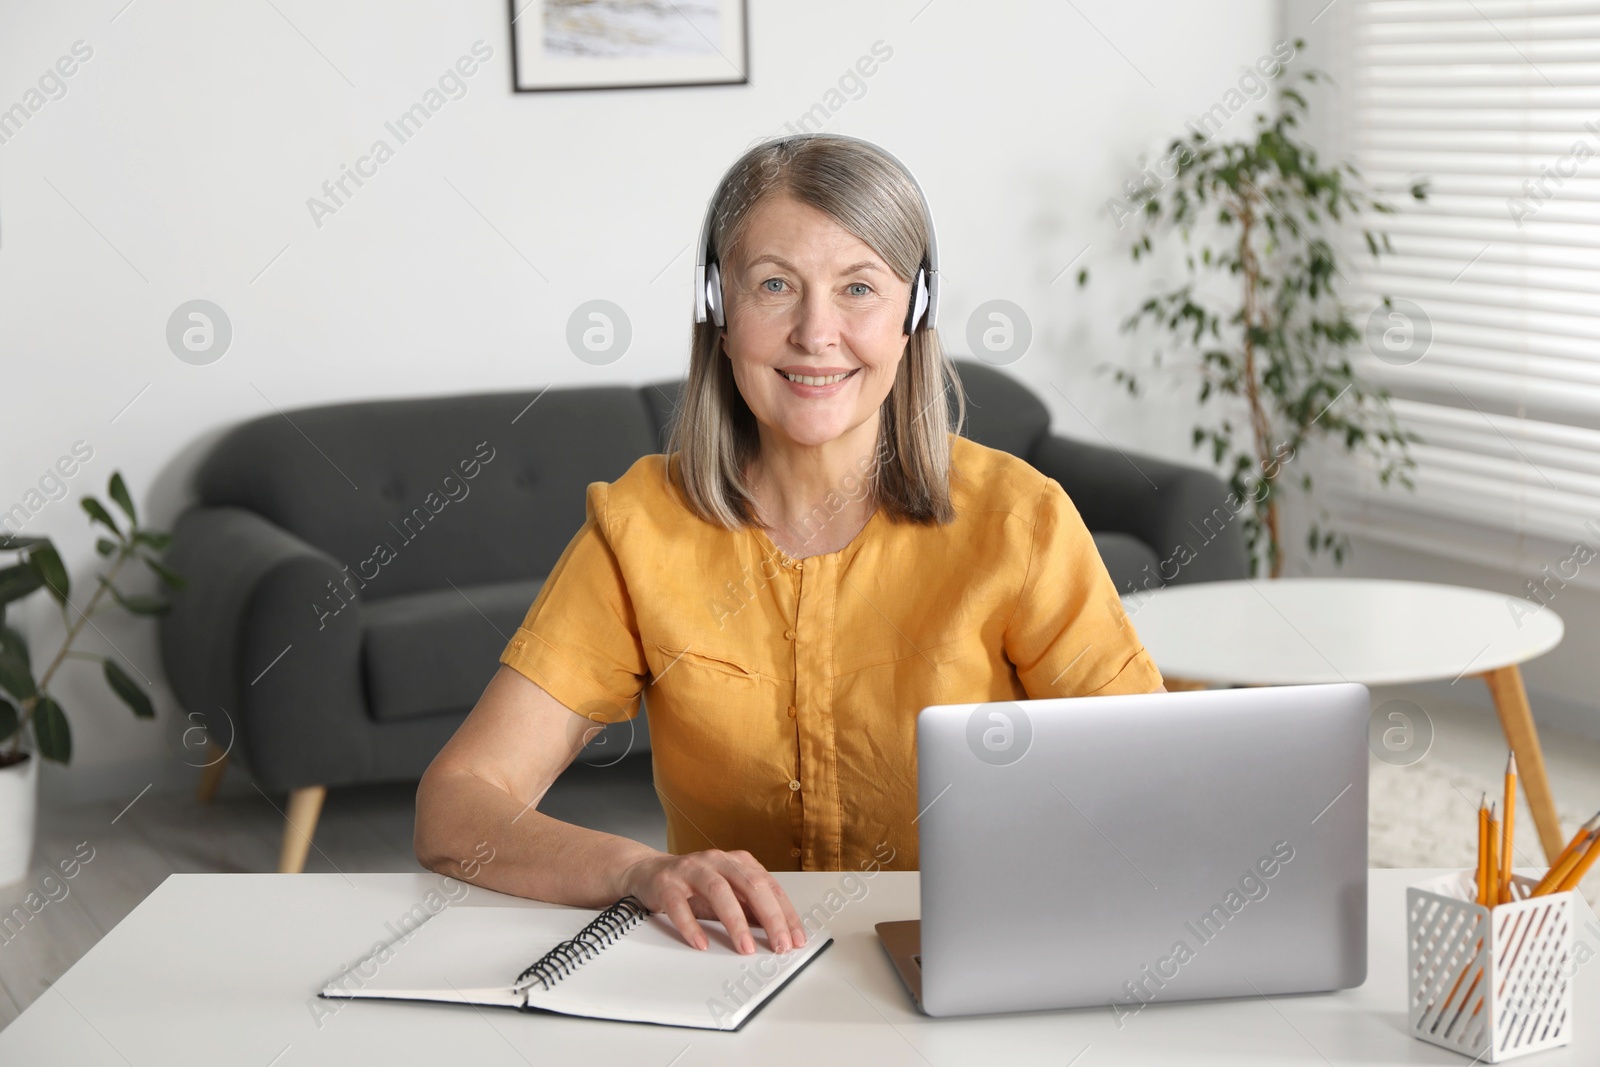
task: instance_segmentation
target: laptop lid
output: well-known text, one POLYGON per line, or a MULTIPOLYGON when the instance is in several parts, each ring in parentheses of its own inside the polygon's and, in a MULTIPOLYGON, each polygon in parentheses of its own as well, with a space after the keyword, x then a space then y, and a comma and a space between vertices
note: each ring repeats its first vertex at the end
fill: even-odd
POLYGON ((1121 1015, 1158 1001, 1344 989, 1366 980, 1369 690, 1357 683, 1335 683, 926 707, 918 717, 922 1007, 931 1016, 1105 1005, 1121 1015))

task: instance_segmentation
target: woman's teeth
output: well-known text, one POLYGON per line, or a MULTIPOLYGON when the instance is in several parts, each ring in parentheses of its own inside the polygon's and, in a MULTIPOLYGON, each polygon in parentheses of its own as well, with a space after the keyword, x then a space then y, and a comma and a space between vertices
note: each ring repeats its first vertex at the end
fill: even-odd
POLYGON ((814 377, 791 374, 780 371, 789 381, 810 386, 821 386, 830 385, 842 381, 855 371, 824 377, 814 377))

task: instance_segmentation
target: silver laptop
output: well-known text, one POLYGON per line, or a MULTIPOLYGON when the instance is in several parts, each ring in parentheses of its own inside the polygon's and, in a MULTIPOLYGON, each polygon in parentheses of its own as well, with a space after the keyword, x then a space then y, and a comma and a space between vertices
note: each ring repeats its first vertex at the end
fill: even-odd
POLYGON ((1357 683, 1335 683, 927 707, 917 717, 921 919, 877 924, 880 938, 922 1012, 936 1016, 1081 1007, 1111 1008, 1119 1020, 1152 1004, 1193 999, 1325 991, 1359 986, 1366 976, 1369 690, 1357 683))

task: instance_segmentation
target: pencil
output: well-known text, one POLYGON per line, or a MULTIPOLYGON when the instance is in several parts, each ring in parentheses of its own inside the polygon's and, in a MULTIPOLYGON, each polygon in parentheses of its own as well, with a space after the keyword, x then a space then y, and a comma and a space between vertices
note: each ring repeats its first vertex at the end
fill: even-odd
POLYGON ((1583 850, 1600 827, 1600 813, 1598 813, 1580 828, 1551 865, 1547 873, 1535 886, 1529 895, 1540 895, 1555 891, 1555 887, 1581 858, 1583 850))
POLYGON ((1500 873, 1498 903, 1508 903, 1513 901, 1512 863, 1513 847, 1516 770, 1514 750, 1508 757, 1504 786, 1504 797, 1503 838, 1500 851, 1500 873))
POLYGON ((1560 892, 1575 889, 1589 870, 1600 858, 1600 836, 1593 836, 1584 852, 1582 859, 1575 864, 1572 869, 1561 881, 1555 891, 1560 892))
POLYGON ((1486 903, 1491 908, 1500 901, 1498 842, 1500 835, 1500 825, 1496 815, 1496 808, 1491 804, 1489 818, 1488 853, 1488 886, 1486 894, 1486 903))
POLYGON ((1489 816, 1486 793, 1483 794, 1478 811, 1478 845, 1476 879, 1476 903, 1487 906, 1490 902, 1488 898, 1488 862, 1487 847, 1489 828, 1488 820, 1489 816))

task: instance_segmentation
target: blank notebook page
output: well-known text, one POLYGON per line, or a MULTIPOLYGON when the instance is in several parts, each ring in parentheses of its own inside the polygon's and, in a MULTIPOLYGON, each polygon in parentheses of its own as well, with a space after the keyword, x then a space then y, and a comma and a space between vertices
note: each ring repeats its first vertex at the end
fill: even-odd
MULTIPOLYGON (((687 946, 665 915, 654 914, 628 930, 546 990, 535 980, 525 981, 527 1007, 576 1016, 705 1028, 732 1029, 778 989, 831 940, 826 929, 808 933, 806 946, 782 955, 772 953, 763 930, 752 929, 758 952, 750 956, 737 953, 721 923, 701 921, 709 946, 704 952, 687 946)), ((523 992, 513 988, 519 974, 556 945, 576 934, 595 913, 581 910, 451 906, 422 925, 409 940, 390 945, 391 959, 364 983, 354 975, 340 986, 351 996, 419 999, 523 1007, 523 992)))

